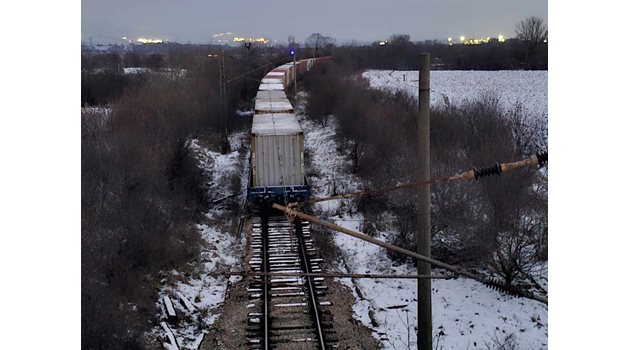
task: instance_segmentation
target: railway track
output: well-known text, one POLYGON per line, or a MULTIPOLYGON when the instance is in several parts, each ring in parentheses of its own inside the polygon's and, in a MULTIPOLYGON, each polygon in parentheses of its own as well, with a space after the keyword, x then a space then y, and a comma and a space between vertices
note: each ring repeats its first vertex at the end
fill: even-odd
MULTIPOLYGON (((248 339, 251 349, 329 349, 336 348, 337 339, 333 328, 332 315, 328 307, 332 305, 326 298, 326 287, 323 283, 323 277, 277 276, 266 275, 253 277, 248 290, 249 298, 251 302, 248 306, 257 310, 248 313, 248 339)), ((314 273, 321 272, 320 264, 322 260, 318 257, 310 235, 310 224, 296 219, 292 224, 283 216, 260 215, 253 219, 251 270, 255 272, 272 273, 314 273)))

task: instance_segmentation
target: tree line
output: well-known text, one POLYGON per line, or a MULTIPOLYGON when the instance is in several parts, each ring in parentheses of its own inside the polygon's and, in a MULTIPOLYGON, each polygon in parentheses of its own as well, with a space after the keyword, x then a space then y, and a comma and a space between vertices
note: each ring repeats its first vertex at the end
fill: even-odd
POLYGON ((432 69, 459 70, 512 70, 516 69, 539 70, 548 70, 548 60, 547 29, 542 19, 535 17, 530 17, 522 21, 518 22, 515 28, 516 37, 501 42, 496 38, 492 38, 488 43, 472 44, 453 44, 432 40, 421 42, 412 42, 409 35, 403 34, 392 35, 386 42, 375 42, 370 45, 344 45, 334 48, 334 55, 337 62, 354 68, 362 69, 415 70, 418 66, 418 57, 421 52, 431 53, 432 69))
MULTIPOLYGON (((189 145, 190 141, 201 136, 213 147, 221 150, 223 138, 219 136, 224 130, 226 119, 229 130, 244 128, 252 119, 233 114, 244 95, 253 97, 257 87, 255 80, 261 78, 264 71, 253 72, 249 78, 228 84, 228 107, 223 109, 218 90, 218 63, 204 52, 192 57, 185 76, 150 74, 126 86, 109 100, 107 108, 83 108, 81 118, 81 263, 82 347, 92 349, 133 349, 145 347, 142 335, 156 325, 146 320, 155 320, 157 293, 161 271, 180 270, 199 258, 199 251, 202 244, 196 225, 201 220, 210 200, 206 191, 207 181, 192 154, 189 145)), ((228 76, 235 77, 249 71, 246 60, 235 58, 226 68, 228 76)))

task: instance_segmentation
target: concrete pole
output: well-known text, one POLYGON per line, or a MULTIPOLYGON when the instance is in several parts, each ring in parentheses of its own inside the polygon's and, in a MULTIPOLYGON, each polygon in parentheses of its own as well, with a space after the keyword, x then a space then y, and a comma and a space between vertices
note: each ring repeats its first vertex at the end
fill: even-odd
POLYGON ((227 84, 225 64, 225 50, 223 47, 222 49, 220 67, 220 75, 221 97, 222 111, 224 119, 223 145, 223 154, 226 154, 230 152, 230 148, 228 136, 228 124, 229 112, 228 114, 227 84))
MULTIPOLYGON (((420 58, 419 85, 419 121, 418 125, 419 139, 420 181, 430 181, 430 175, 430 61, 430 53, 421 53, 420 58)), ((418 327, 417 342, 419 350, 432 350, 432 319, 431 296, 431 279, 420 279, 417 281, 418 293, 418 327)), ((431 257, 431 211, 430 184, 420 186, 419 191, 418 230, 416 235, 417 253, 427 257, 431 257)), ((424 262, 418 262, 417 273, 421 275, 431 273, 431 264, 424 262)))

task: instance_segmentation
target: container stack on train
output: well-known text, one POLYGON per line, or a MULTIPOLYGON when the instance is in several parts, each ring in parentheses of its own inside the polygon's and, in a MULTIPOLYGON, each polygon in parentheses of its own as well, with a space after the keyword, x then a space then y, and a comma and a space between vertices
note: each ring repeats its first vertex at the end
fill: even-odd
POLYGON ((303 132, 294 113, 294 109, 286 95, 286 91, 294 80, 294 73, 298 76, 311 69, 318 62, 328 60, 330 57, 312 58, 284 64, 268 72, 262 80, 256 98, 251 137, 250 180, 248 191, 248 201, 255 206, 266 206, 272 203, 284 203, 304 201, 310 198, 310 188, 305 177, 304 164, 304 139, 303 132))

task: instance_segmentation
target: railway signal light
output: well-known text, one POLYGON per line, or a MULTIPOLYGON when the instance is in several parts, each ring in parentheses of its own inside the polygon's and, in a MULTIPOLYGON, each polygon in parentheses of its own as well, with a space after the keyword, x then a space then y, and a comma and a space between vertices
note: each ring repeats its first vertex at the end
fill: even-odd
POLYGON ((291 48, 290 51, 290 56, 294 56, 295 54, 295 49, 291 48))

